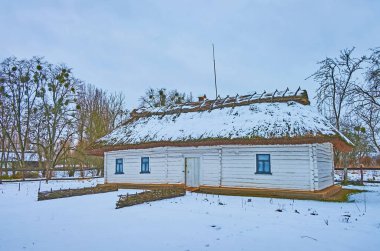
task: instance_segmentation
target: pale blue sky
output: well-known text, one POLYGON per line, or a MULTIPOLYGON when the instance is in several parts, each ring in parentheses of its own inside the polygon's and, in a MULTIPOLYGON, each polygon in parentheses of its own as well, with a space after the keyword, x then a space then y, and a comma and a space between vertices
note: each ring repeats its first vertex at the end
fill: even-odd
POLYGON ((327 0, 323 1, 266 1, 262 0, 242 1, 101 1, 90 0, 86 1, 65 1, 0 0, 0 59, 10 56, 26 58, 36 55, 43 56, 52 63, 65 63, 73 68, 77 77, 87 82, 110 91, 124 91, 129 106, 136 106, 138 97, 149 87, 163 87, 191 92, 195 95, 205 94, 214 97, 211 44, 215 42, 218 84, 221 95, 250 93, 256 91, 303 87, 313 94, 316 87, 311 80, 303 80, 317 68, 316 62, 327 56, 336 56, 340 49, 357 46, 357 54, 366 53, 368 49, 380 45, 380 1, 327 0))

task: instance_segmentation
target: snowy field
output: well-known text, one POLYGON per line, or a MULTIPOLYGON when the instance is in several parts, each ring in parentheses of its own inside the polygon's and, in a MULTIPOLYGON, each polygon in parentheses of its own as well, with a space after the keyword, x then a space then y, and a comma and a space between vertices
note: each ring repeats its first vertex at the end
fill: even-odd
MULTIPOLYGON (((136 190, 124 190, 103 194, 90 195, 37 202, 37 193, 39 182, 26 182, 20 183, 6 183, 0 186, 0 250, 147 250, 228 250, 232 251, 239 250, 335 250, 380 250, 380 184, 369 185, 359 188, 370 191, 350 196, 356 202, 346 203, 338 203, 298 200, 220 196, 189 193, 184 197, 155 202, 115 210, 115 204, 119 194, 132 193, 136 190)), ((102 183, 101 179, 87 181, 52 181, 47 184, 41 182, 41 190, 86 187, 102 183)))
MULTIPOLYGON (((380 170, 363 170, 363 179, 364 181, 375 182, 380 182, 380 170)), ((348 175, 348 180, 351 181, 359 181, 361 177, 360 170, 349 170, 347 171, 348 175)), ((335 181, 342 181, 343 179, 344 171, 342 170, 336 170, 334 171, 335 181)))

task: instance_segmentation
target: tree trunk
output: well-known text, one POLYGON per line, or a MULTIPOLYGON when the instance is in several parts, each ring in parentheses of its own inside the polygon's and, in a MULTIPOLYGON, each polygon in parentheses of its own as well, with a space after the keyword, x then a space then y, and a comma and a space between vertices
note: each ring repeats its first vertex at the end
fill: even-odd
POLYGON ((50 179, 50 174, 51 176, 50 171, 48 167, 45 171, 45 176, 46 184, 48 184, 48 182, 50 179))
POLYGON ((344 170, 343 179, 343 183, 346 184, 348 180, 348 175, 347 168, 345 165, 344 170))
POLYGON ((8 176, 8 164, 10 163, 6 162, 4 163, 3 174, 6 174, 4 175, 8 176))
POLYGON ((48 183, 48 182, 51 177, 50 166, 49 161, 46 161, 45 164, 45 175, 46 183, 48 183))
POLYGON ((69 177, 74 177, 75 173, 75 164, 72 168, 71 166, 68 172, 69 177))
POLYGON ((347 156, 340 155, 340 158, 341 156, 343 160, 344 176, 343 183, 346 184, 347 184, 348 180, 348 160, 347 156))
POLYGON ((12 167, 11 165, 12 171, 12 176, 15 176, 16 174, 14 162, 12 162, 12 167))
POLYGON ((0 162, 0 184, 2 184, 3 170, 3 164, 4 163, 0 162))
POLYGON ((360 184, 363 185, 364 183, 363 166, 364 165, 360 164, 360 176, 361 174, 360 184))
POLYGON ((7 176, 9 175, 8 171, 9 173, 8 167, 9 163, 7 162, 5 162, 3 173, 5 173, 6 177, 7 176))
POLYGON ((348 160, 347 156, 346 156, 340 152, 336 151, 335 152, 335 156, 338 160, 338 162, 342 164, 343 170, 343 182, 341 183, 346 184, 348 181, 348 169, 347 171, 348 165, 348 160))
POLYGON ((81 178, 84 178, 85 174, 83 167, 82 166, 80 173, 81 178))

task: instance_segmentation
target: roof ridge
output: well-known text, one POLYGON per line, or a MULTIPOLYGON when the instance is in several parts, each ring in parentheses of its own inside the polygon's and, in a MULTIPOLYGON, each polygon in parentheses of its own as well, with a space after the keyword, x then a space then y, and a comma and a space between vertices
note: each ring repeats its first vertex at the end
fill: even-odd
POLYGON ((278 91, 277 89, 272 93, 268 93, 265 91, 260 94, 256 93, 239 96, 238 94, 232 97, 228 95, 224 98, 221 98, 219 95, 216 99, 212 100, 204 99, 206 100, 195 102, 188 102, 169 107, 145 108, 144 107, 132 110, 130 115, 132 120, 138 118, 142 117, 146 117, 154 115, 161 115, 176 114, 192 112, 197 112, 223 108, 240 106, 244 106, 256 103, 264 103, 285 102, 294 101, 304 105, 309 105, 310 103, 306 89, 302 91, 300 87, 294 92, 289 92, 289 87, 284 91, 278 91))

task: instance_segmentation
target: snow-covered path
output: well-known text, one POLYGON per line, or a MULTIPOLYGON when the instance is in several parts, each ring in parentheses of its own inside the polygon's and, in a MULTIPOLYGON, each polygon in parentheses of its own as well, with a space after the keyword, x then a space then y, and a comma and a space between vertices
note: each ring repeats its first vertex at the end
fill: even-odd
MULTIPOLYGON (((310 201, 206 195, 193 193, 189 193, 184 197, 155 202, 116 210, 115 205, 118 194, 134 193, 134 190, 121 190, 117 192, 37 202, 38 182, 24 182, 18 191, 18 183, 7 183, 0 186, 0 250, 159 250, 282 250, 367 250, 380 250, 380 186, 367 186, 361 188, 371 191, 351 196, 357 203, 333 203, 310 201)), ((47 184, 42 183, 42 190, 91 186, 102 182, 100 179, 90 181, 58 181, 47 184)))

